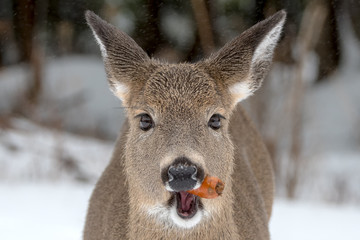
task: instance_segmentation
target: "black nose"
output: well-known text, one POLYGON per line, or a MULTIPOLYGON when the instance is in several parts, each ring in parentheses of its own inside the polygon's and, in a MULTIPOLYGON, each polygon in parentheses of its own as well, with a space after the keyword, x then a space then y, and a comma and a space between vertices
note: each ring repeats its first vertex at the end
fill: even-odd
POLYGON ((168 182, 170 188, 176 192, 189 190, 194 188, 197 182, 202 180, 203 176, 203 171, 190 161, 189 159, 183 157, 181 158, 177 158, 172 165, 169 166, 167 172, 167 176, 164 176, 166 174, 163 174, 163 178, 165 177, 164 182, 168 182))
POLYGON ((195 186, 197 181, 196 176, 197 170, 195 166, 190 166, 178 165, 175 167, 176 166, 171 166, 168 171, 169 182, 169 186, 175 191, 185 191, 191 189, 195 186))

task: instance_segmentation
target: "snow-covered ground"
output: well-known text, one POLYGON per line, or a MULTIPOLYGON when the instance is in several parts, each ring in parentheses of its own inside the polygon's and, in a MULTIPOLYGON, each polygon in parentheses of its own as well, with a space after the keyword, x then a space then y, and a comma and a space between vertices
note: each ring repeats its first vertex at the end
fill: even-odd
MULTIPOLYGON (((0 239, 5 240, 19 240, 23 239, 32 240, 80 240, 84 223, 88 201, 92 189, 92 185, 84 185, 65 183, 30 183, 26 184, 0 184, 0 239)), ((272 240, 356 240, 360 239, 360 208, 345 206, 303 203, 286 201, 277 199, 275 202, 273 214, 270 225, 272 240)))
POLYGON ((72 134, 56 129, 45 128, 28 120, 21 118, 14 118, 9 121, 10 127, 4 128, 0 128, 0 180, 6 181, 10 183, 20 181, 52 181, 59 180, 76 181, 95 182, 98 177, 109 161, 112 153, 114 143, 112 142, 72 134))
POLYGON ((360 208, 357 206, 329 205, 321 203, 290 202, 290 201, 275 199, 273 214, 270 224, 270 229, 273 240, 340 240, 360 240, 360 208))
POLYGON ((5 240, 35 239, 38 240, 80 240, 86 212, 87 202, 92 188, 88 185, 54 184, 47 183, 45 184, 30 184, 0 184, 0 239, 5 240))

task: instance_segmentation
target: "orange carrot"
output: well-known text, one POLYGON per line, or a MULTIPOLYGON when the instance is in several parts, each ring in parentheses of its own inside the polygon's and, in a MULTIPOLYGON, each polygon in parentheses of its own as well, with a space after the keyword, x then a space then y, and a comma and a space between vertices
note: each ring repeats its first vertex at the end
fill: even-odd
POLYGON ((199 188, 187 191, 187 192, 198 196, 202 198, 212 199, 217 197, 221 195, 225 186, 225 185, 220 179, 216 177, 206 176, 203 182, 199 188))

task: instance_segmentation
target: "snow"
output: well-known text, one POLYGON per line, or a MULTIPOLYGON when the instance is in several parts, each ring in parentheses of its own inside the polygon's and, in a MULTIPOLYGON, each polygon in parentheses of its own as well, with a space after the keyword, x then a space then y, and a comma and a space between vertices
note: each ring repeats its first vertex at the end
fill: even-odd
POLYGON ((110 159, 112 152, 114 143, 97 139, 79 136, 61 131, 57 129, 51 129, 40 126, 25 119, 15 118, 11 120, 11 128, 0 129, 0 180, 5 180, 9 182, 49 180, 51 181, 58 180, 77 180, 94 182, 98 178, 110 159))
POLYGON ((29 239, 44 240, 77 240, 81 239, 83 226, 87 207, 87 203, 91 190, 90 186, 59 184, 53 184, 46 183, 42 184, 28 184, 16 185, 10 184, 6 185, 0 184, 0 239, 5 240, 29 239))
POLYGON ((355 240, 360 239, 360 208, 353 206, 330 205, 299 202, 293 202, 277 199, 274 206, 273 215, 270 224, 272 239, 277 240, 330 240, 334 239, 355 240))
MULTIPOLYGON (((82 236, 82 231, 85 221, 86 211, 89 199, 93 186, 58 182, 54 183, 0 184, 0 239, 5 240, 18 240, 22 239, 35 240, 80 240, 82 236)), ((270 230, 273 240, 336 240, 340 239, 349 240, 356 240, 360 239, 360 208, 352 206, 330 205, 296 202, 291 202, 279 199, 276 199, 270 225, 270 230)))

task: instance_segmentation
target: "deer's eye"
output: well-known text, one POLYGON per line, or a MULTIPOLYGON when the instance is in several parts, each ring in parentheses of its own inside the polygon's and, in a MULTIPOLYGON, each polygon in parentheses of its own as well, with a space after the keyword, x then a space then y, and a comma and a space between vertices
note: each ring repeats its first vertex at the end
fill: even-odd
POLYGON ((219 114, 213 114, 208 123, 208 126, 214 130, 218 130, 221 126, 221 118, 225 118, 223 117, 219 114))
POLYGON ((139 125, 141 130, 146 131, 147 131, 154 127, 154 123, 151 117, 147 114, 142 114, 140 117, 140 121, 139 125))

